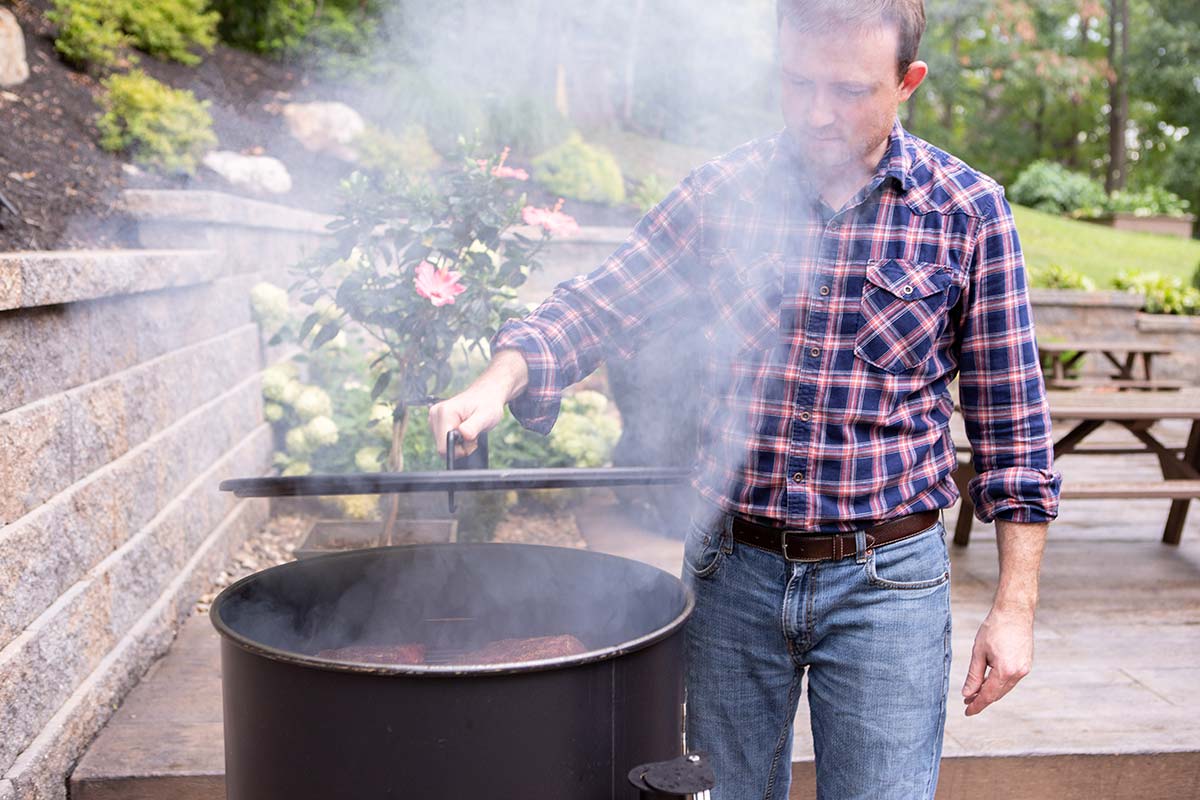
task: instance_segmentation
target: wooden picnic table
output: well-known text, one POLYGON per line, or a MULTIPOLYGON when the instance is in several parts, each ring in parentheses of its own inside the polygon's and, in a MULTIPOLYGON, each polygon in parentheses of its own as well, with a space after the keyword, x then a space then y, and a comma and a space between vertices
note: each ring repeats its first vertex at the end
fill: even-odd
MULTIPOLYGON (((1047 396, 1052 417, 1056 422, 1054 458, 1069 454, 1090 455, 1153 454, 1158 458, 1163 480, 1151 482, 1093 483, 1064 481, 1062 492, 1064 498, 1117 498, 1136 499, 1159 498, 1172 500, 1162 542, 1178 546, 1191 500, 1200 497, 1200 391, 1188 390, 1172 393, 1140 393, 1087 390, 1072 391, 1048 391, 1047 396), (1096 447, 1083 445, 1086 439, 1105 424, 1116 424, 1126 429, 1141 443, 1142 447, 1096 447), (1165 445, 1152 430, 1154 425, 1165 420, 1185 420, 1191 423, 1186 445, 1182 449, 1165 445)), ((964 489, 974 473, 968 458, 955 475, 964 498, 955 535, 955 543, 967 545, 974 509, 964 489)))
POLYGON ((1086 379, 1070 377, 1069 372, 1089 353, 1100 353, 1117 370, 1102 382, 1117 388, 1161 389, 1178 389, 1184 387, 1185 382, 1156 379, 1153 374, 1153 360, 1155 356, 1172 354, 1177 351, 1173 346, 1129 340, 1078 339, 1074 340, 1038 343, 1039 354, 1043 364, 1048 371, 1047 384, 1052 388, 1086 387, 1090 385, 1086 379))

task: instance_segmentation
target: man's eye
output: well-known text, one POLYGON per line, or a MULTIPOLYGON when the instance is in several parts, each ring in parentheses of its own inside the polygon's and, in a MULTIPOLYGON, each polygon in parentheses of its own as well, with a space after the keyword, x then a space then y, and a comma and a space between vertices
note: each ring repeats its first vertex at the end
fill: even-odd
POLYGON ((869 94, 869 90, 861 88, 854 88, 844 87, 838 90, 842 96, 849 98, 861 98, 869 94))

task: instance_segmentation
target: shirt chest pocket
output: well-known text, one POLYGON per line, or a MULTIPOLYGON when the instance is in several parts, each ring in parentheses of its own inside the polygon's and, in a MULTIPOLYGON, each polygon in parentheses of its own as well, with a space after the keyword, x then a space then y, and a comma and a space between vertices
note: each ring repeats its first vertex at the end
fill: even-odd
POLYGON ((893 259, 868 262, 860 309, 859 326, 855 342, 855 355, 888 373, 899 373, 916 368, 930 356, 935 343, 947 325, 950 288, 953 282, 950 268, 944 265, 893 259))
POLYGON ((751 253, 735 250, 719 250, 710 254, 711 290, 714 319, 706 328, 706 335, 718 353, 731 354, 768 350, 778 343, 783 282, 783 259, 778 253, 751 253))

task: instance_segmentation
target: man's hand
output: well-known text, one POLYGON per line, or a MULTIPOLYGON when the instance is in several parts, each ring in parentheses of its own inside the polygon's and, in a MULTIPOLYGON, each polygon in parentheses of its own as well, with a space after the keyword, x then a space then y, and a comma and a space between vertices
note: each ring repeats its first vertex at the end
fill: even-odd
POLYGON ((1003 611, 993 608, 982 624, 974 641, 968 674, 962 690, 967 716, 975 715, 1005 695, 1030 671, 1033 655, 1033 613, 1003 611))
POLYGON ((975 715, 1008 693, 1031 670, 1033 655, 1033 630, 1035 610, 1038 599, 1038 579, 1047 531, 1046 523, 1020 523, 997 519, 996 524, 1000 569, 998 585, 992 608, 979 630, 974 643, 967 677, 962 690, 967 716, 975 715))
POLYGON ((524 391, 528 380, 528 369, 523 357, 516 350, 500 350, 495 353, 487 369, 463 392, 431 407, 429 411, 430 424, 440 455, 445 456, 447 432, 458 429, 463 441, 456 448, 456 456, 468 455, 476 449, 478 435, 494 427, 503 419, 504 404, 524 391))

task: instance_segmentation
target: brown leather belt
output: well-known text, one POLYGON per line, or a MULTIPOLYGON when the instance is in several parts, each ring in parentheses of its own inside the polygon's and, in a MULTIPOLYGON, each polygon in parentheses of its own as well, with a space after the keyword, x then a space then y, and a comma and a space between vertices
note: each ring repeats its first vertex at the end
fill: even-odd
MULTIPOLYGON (((856 555, 856 536, 855 532, 838 534, 814 534, 796 530, 760 524, 735 515, 732 522, 732 535, 736 541, 781 555, 789 561, 806 562, 833 560, 856 555)), ((877 547, 911 537, 931 528, 939 519, 938 510, 929 510, 908 515, 865 529, 867 549, 877 547)))

